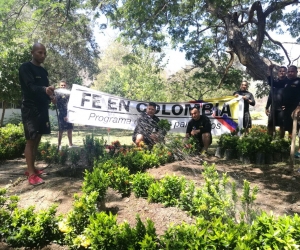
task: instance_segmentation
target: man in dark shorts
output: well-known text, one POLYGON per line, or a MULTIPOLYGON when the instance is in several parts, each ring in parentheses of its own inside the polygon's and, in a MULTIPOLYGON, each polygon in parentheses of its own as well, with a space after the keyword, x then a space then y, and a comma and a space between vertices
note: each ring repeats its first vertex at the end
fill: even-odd
POLYGON ((245 128, 245 133, 248 133, 250 128, 252 127, 252 122, 249 110, 249 105, 254 106, 255 106, 255 100, 253 95, 248 90, 247 92, 248 86, 248 82, 246 81, 244 81, 241 83, 240 90, 237 91, 232 94, 236 97, 241 96, 244 100, 244 107, 243 126, 244 130, 245 128))
POLYGON ((32 185, 39 185, 45 182, 38 176, 42 174, 41 170, 36 169, 34 165, 38 147, 42 134, 50 134, 50 125, 48 111, 49 104, 51 100, 54 100, 54 87, 49 86, 48 73, 41 65, 44 61, 46 57, 46 50, 45 46, 39 43, 35 43, 32 48, 31 54, 32 56, 32 60, 21 65, 19 69, 19 77, 22 95, 22 103, 21 112, 26 141, 25 152, 24 150, 27 166, 27 170, 25 173, 28 177, 29 183, 32 185))
MULTIPOLYGON (((282 97, 283 89, 287 83, 287 79, 286 75, 287 73, 287 69, 285 66, 281 66, 278 71, 278 75, 277 79, 272 79, 273 81, 274 107, 274 111, 273 111, 272 103, 272 91, 270 91, 267 102, 265 112, 268 117, 268 134, 271 135, 273 134, 273 127, 278 126, 280 127, 280 138, 284 138, 285 131, 284 126, 284 112, 282 108, 282 97), (275 120, 275 126, 273 126, 273 121, 274 120, 275 120), (274 119, 273 120, 273 112, 275 113, 274 114, 274 119), (271 110, 268 109, 271 107, 271 110)), ((274 65, 270 65, 269 68, 268 84, 271 86, 271 81, 270 70, 273 70, 274 65)))
MULTIPOLYGON (((58 149, 61 150, 61 141, 62 139, 63 131, 67 130, 67 134, 69 143, 69 147, 73 147, 75 146, 72 142, 72 136, 73 124, 68 122, 67 113, 67 107, 69 99, 69 95, 65 93, 60 93, 59 91, 55 91, 56 103, 56 105, 59 111, 58 120, 59 131, 58 136, 58 149)), ((67 85, 66 81, 62 80, 61 82, 60 80, 59 88, 63 89, 67 89, 67 85)))
POLYGON ((135 127, 132 139, 135 144, 139 146, 141 142, 143 142, 151 147, 159 141, 159 137, 157 133, 159 130, 157 123, 161 120, 155 115, 156 111, 156 104, 152 102, 150 102, 147 107, 146 112, 142 112, 138 118, 136 127, 135 127))
POLYGON ((211 128, 211 124, 210 120, 207 116, 203 115, 200 115, 200 112, 198 108, 195 107, 191 110, 191 114, 192 118, 188 123, 186 131, 186 138, 188 138, 192 136, 196 138, 199 143, 201 150, 200 154, 205 157, 208 156, 207 151, 212 142, 211 128))

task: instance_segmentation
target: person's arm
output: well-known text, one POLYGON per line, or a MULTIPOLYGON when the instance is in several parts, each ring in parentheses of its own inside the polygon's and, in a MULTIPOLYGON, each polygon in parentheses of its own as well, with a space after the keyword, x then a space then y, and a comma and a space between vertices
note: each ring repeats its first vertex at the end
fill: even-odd
POLYGON ((248 100, 248 102, 251 106, 255 106, 255 100, 253 95, 252 94, 251 92, 248 100))
POLYGON ((235 91, 233 94, 233 96, 238 97, 239 95, 238 91, 235 91))
POLYGON ((271 91, 268 96, 267 103, 266 104, 265 111, 266 115, 269 115, 270 111, 269 112, 269 107, 270 107, 272 102, 271 95, 271 91))
POLYGON ((189 121, 187 126, 186 133, 186 138, 189 138, 191 136, 192 126, 190 122, 189 121))

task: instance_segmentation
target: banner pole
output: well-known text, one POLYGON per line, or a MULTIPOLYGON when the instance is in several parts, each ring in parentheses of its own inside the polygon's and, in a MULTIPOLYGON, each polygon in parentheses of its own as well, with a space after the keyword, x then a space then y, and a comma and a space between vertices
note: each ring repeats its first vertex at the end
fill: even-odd
POLYGON ((271 103, 272 124, 272 132, 273 138, 274 140, 276 135, 275 126, 275 116, 274 99, 274 93, 273 74, 273 70, 270 70, 270 74, 271 86, 271 97, 272 105, 271 103))

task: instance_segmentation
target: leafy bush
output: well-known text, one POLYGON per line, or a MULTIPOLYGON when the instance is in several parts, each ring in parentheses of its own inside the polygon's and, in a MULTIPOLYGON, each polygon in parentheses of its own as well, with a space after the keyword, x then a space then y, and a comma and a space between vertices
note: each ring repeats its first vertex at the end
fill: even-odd
POLYGON ((93 134, 91 135, 86 135, 85 139, 83 141, 85 153, 85 157, 87 160, 88 167, 93 165, 95 159, 96 161, 97 159, 105 154, 105 149, 103 136, 101 139, 97 138, 96 137, 95 139, 93 134))
POLYGON ((87 170, 85 170, 83 185, 82 190, 87 194, 89 194, 93 192, 97 192, 98 195, 97 198, 98 201, 103 201, 105 197, 107 189, 108 189, 110 182, 109 178, 109 174, 105 172, 101 169, 97 167, 94 167, 92 173, 87 170))
POLYGON ((148 190, 151 184, 155 182, 155 179, 148 173, 143 173, 139 172, 132 176, 132 188, 134 193, 136 197, 144 197, 144 198, 148 197, 148 190))
POLYGON ((19 157, 23 154, 26 142, 24 135, 23 125, 20 123, 19 125, 9 124, 8 124, 4 127, 0 127, 0 160, 13 159, 11 158, 19 157))
POLYGON ((176 176, 166 176, 158 182, 151 184, 148 190, 148 201, 151 202, 160 202, 164 204, 166 206, 174 206, 178 204, 178 200, 183 189, 185 188, 186 182, 185 178, 176 176))
POLYGON ((131 184, 130 186, 131 178, 130 173, 128 168, 120 167, 113 169, 109 172, 108 172, 110 183, 110 187, 111 187, 116 190, 122 194, 122 197, 129 196, 131 192, 131 184))
POLYGON ((228 133, 225 133, 221 135, 219 139, 218 144, 221 148, 226 149, 231 149, 235 150, 237 145, 237 142, 239 138, 237 135, 232 134, 228 133))

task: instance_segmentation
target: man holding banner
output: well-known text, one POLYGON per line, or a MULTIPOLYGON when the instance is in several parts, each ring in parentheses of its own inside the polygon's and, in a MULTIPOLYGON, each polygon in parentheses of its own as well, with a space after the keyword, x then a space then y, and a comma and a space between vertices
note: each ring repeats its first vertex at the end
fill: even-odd
POLYGON ((254 106, 255 106, 255 100, 253 94, 248 91, 247 92, 248 86, 248 82, 246 81, 244 81, 241 83, 240 90, 233 93, 233 94, 235 97, 242 96, 242 97, 244 100, 244 109, 243 124, 243 128, 244 128, 246 133, 248 133, 250 128, 252 127, 252 122, 249 110, 249 105, 254 106))
POLYGON ((155 115, 156 111, 156 104, 152 102, 150 102, 146 108, 146 112, 142 112, 137 120, 137 124, 134 130, 133 136, 132 139, 135 144, 139 146, 140 143, 143 142, 148 145, 152 146, 158 142, 159 138, 158 134, 157 133, 159 129, 157 125, 160 119, 155 115))
POLYGON ((188 123, 186 131, 186 138, 188 138, 192 136, 198 141, 199 145, 202 149, 201 150, 201 156, 208 156, 207 153, 208 147, 211 145, 212 141, 211 128, 211 124, 210 120, 207 116, 203 115, 200 115, 200 110, 196 107, 194 107, 191 111, 190 113, 192 117, 192 118, 188 123))

